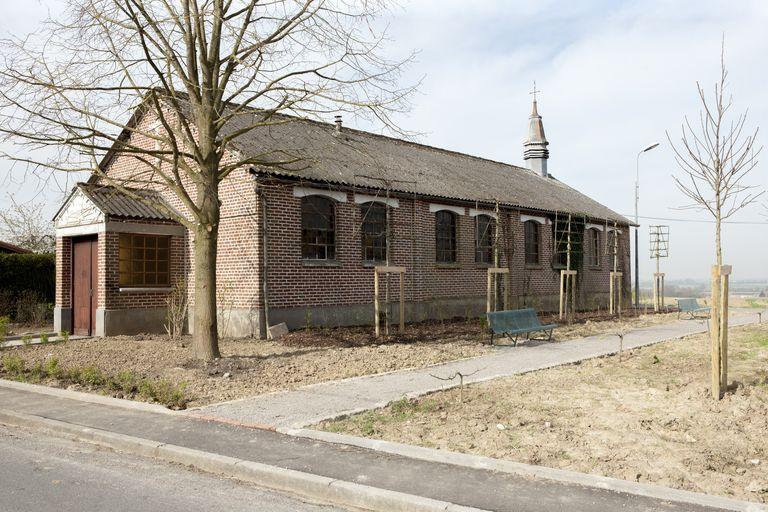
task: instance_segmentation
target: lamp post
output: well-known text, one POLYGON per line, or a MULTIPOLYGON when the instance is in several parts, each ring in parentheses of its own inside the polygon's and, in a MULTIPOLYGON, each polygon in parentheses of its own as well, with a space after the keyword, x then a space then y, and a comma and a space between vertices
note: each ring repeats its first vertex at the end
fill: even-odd
POLYGON ((636 165, 635 198, 635 269, 635 308, 639 309, 640 302, 639 287, 639 217, 638 213, 639 193, 639 166, 640 156, 644 153, 649 151, 659 146, 659 143, 653 143, 642 150, 637 154, 636 165))

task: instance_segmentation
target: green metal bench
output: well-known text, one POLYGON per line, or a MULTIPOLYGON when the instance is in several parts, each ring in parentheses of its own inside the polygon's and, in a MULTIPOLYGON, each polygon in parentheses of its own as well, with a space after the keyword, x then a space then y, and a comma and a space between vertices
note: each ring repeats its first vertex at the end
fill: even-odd
POLYGON ((491 333, 491 344, 493 344, 495 335, 506 335, 512 340, 515 347, 518 340, 521 335, 525 335, 526 339, 533 339, 529 337, 530 333, 540 332, 547 336, 548 333, 547 341, 551 341, 553 330, 559 326, 555 324, 542 325, 538 318, 534 309, 530 308, 523 309, 493 312, 488 312, 487 315, 488 322, 491 333))
POLYGON ((701 306, 695 298, 687 298, 685 299, 677 299, 678 307, 678 318, 680 318, 681 313, 685 313, 689 315, 693 319, 697 318, 696 315, 698 313, 708 313, 712 310, 710 307, 701 306))

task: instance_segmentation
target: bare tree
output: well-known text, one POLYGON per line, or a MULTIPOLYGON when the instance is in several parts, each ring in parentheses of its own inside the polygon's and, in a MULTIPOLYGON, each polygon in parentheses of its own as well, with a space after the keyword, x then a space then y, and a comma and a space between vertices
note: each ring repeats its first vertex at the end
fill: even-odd
POLYGON ((389 5, 387 0, 68 0, 66 18, 51 18, 38 36, 5 41, 1 49, 4 61, 0 69, 0 130, 25 153, 5 155, 36 170, 91 173, 101 181, 140 201, 149 201, 129 188, 158 187, 174 197, 180 213, 167 212, 189 229, 194 241, 194 354, 201 359, 218 357, 216 305, 216 256, 220 211, 219 184, 234 171, 249 166, 296 167, 301 165, 291 148, 265 148, 259 156, 245 156, 231 149, 236 141, 257 129, 302 118, 318 118, 343 111, 398 131, 390 116, 408 108, 407 97, 414 88, 398 86, 402 66, 411 59, 391 61, 383 56, 384 33, 375 29, 375 18, 389 5), (120 156, 133 158, 137 171, 118 178, 105 173, 105 162, 120 156), (157 121, 147 126, 135 120, 146 113, 157 121), (50 147, 57 153, 48 159, 34 156, 50 147))
POLYGON ((52 224, 44 213, 44 203, 18 203, 9 195, 10 206, 4 210, 0 210, 0 237, 9 242, 34 252, 43 253, 53 252, 55 247, 55 237, 52 224))
POLYGON ((724 40, 721 49, 721 69, 719 81, 715 86, 713 100, 708 100, 701 85, 697 81, 697 88, 702 107, 697 124, 693 125, 686 116, 682 125, 682 135, 676 145, 667 131, 667 137, 675 153, 676 160, 683 174, 674 177, 677 187, 693 202, 683 208, 708 211, 715 219, 715 247, 716 267, 713 271, 712 292, 713 302, 711 311, 712 361, 712 393, 716 398, 720 398, 720 388, 727 386, 727 327, 721 331, 721 322, 727 322, 727 300, 720 308, 721 274, 723 263, 721 234, 722 222, 757 200, 763 194, 756 186, 745 184, 745 179, 757 165, 762 146, 756 147, 758 128, 752 131, 746 129, 747 111, 731 118, 732 98, 726 91, 728 74, 725 65, 724 40))

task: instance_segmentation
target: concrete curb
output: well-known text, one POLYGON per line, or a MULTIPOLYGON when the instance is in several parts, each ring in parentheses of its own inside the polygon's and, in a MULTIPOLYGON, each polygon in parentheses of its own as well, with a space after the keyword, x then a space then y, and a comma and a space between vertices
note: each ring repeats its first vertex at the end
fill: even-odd
POLYGON ((476 469, 490 470, 528 478, 543 479, 635 495, 684 504, 704 506, 739 512, 767 512, 768 506, 760 504, 700 493, 669 488, 657 485, 632 482, 613 478, 533 465, 486 457, 433 449, 380 440, 376 440, 341 434, 305 429, 277 429, 282 433, 329 443, 344 444, 415 459, 476 469))
POLYGON ((175 415, 179 413, 161 405, 122 399, 106 396, 46 386, 0 379, 0 388, 6 388, 21 391, 47 395, 59 398, 63 398, 102 405, 105 405, 146 412, 175 415))
POLYGON ((0 423, 16 426, 42 428, 65 438, 88 442, 114 450, 190 466, 200 470, 244 481, 275 490, 285 492, 312 500, 342 506, 379 512, 488 512, 481 509, 461 506, 446 502, 302 472, 197 450, 175 445, 153 441, 52 419, 0 409, 0 423))

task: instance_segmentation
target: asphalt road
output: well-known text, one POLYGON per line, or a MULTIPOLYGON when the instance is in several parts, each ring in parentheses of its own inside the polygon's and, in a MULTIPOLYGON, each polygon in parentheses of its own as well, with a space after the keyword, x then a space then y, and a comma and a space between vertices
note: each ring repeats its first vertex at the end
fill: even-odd
POLYGON ((308 504, 297 499, 230 480, 190 470, 184 467, 104 450, 88 444, 70 441, 23 429, 11 428, 0 425, 0 510, 6 512, 156 512, 186 512, 220 510, 230 512, 253 511, 286 512, 343 512, 338 508, 308 504))

